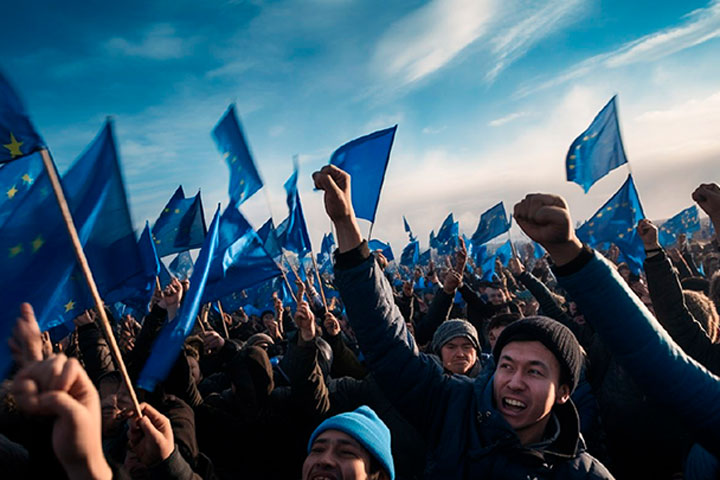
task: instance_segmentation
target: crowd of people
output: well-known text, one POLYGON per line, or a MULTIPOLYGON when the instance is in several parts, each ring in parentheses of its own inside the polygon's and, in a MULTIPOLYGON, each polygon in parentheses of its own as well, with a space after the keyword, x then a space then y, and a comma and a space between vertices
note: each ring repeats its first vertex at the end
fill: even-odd
MULTIPOLYGON (((324 191, 325 209, 335 228, 337 242, 331 286, 340 294, 326 303, 318 285, 297 280, 293 305, 274 297, 274 309, 249 316, 242 308, 230 313, 203 310, 167 378, 153 392, 129 388, 92 311, 75 318, 76 331, 55 344, 39 329, 30 304, 18 305, 19 314, 10 344, 16 366, 0 388, 0 462, 3 478, 90 478, 374 480, 447 479, 720 479, 720 342, 720 246, 716 239, 678 237, 676 246, 665 249, 658 242, 658 227, 645 218, 636 226, 647 255, 640 273, 619 262, 616 246, 599 253, 577 240, 565 199, 549 194, 530 194, 514 206, 514 219, 527 236, 546 250, 545 257, 535 258, 532 245, 520 246, 506 265, 497 262, 492 281, 484 281, 461 238, 454 253, 413 270, 392 264, 379 252, 371 252, 359 229, 352 207, 349 175, 328 165, 313 175, 316 188, 324 191)), ((157 289, 143 318, 126 317, 115 320, 115 332, 131 382, 137 380, 160 329, 176 315, 189 285, 174 278, 163 290, 157 289)), ((691 196, 720 232, 720 186, 703 183, 691 196)))

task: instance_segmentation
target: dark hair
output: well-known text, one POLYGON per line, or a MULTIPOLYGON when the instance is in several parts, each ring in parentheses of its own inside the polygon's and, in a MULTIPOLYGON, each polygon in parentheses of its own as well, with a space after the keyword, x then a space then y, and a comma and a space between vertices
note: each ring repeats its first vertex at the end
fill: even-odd
POLYGON ((690 290, 683 290, 683 295, 686 306, 696 321, 700 323, 712 343, 716 343, 718 339, 718 329, 720 325, 720 319, 714 303, 703 293, 690 290))
POLYGON ((505 327, 516 321, 520 320, 523 317, 518 313, 500 313, 492 317, 491 317, 488 323, 487 330, 488 332, 496 328, 501 327, 505 327))

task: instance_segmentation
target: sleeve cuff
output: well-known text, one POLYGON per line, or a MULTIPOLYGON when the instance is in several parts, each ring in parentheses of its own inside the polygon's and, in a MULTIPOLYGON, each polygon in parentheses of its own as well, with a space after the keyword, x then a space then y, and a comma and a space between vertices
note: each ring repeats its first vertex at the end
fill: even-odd
POLYGON ((370 252, 367 240, 363 240, 362 243, 353 249, 343 253, 341 253, 337 249, 334 254, 335 260, 335 269, 348 270, 358 266, 370 257, 370 252))
POLYGON ((592 260, 594 256, 593 251, 588 245, 584 244, 583 248, 577 256, 567 264, 560 266, 554 265, 551 267, 555 276, 567 276, 575 273, 579 271, 592 260))

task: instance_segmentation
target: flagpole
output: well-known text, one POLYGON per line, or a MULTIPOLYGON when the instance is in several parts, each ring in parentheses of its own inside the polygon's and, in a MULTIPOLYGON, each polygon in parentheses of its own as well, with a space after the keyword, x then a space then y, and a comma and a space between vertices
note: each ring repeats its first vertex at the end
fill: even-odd
POLYGON ((225 335, 225 338, 229 339, 229 333, 224 317, 224 313, 221 302, 219 299, 217 302, 218 309, 221 316, 221 320, 223 327, 225 335))
POLYGON ((78 263, 94 301, 100 320, 100 325, 109 344, 110 351, 120 372, 131 399, 136 414, 140 419, 143 415, 134 389, 104 308, 104 306, 85 255, 66 199, 53 162, 47 149, 41 149, 40 153, 65 223, 78 263))
POLYGON ((276 264, 280 270, 285 283, 288 288, 291 295, 296 304, 297 300, 295 295, 290 284, 286 274, 285 272, 280 265, 276 263, 276 264))
POLYGON ((319 285, 322 300, 326 313, 329 311, 322 281, 321 277, 319 273, 316 260, 315 255, 312 249, 311 250, 312 262, 319 285))

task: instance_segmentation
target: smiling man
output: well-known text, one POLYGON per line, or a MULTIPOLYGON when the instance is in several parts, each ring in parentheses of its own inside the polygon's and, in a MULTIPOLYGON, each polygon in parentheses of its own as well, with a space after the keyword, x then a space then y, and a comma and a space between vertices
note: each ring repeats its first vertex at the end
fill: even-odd
POLYGON ((513 323, 502 332, 494 350, 497 369, 472 379, 464 375, 447 375, 440 364, 420 352, 393 300, 392 289, 363 239, 352 208, 349 175, 336 167, 327 166, 313 176, 316 187, 325 191, 325 209, 335 225, 338 248, 335 254, 335 281, 367 363, 386 396, 421 432, 428 445, 425 479, 470 479, 481 478, 504 479, 544 478, 567 479, 608 479, 613 477, 601 464, 586 452, 579 430, 578 414, 569 397, 577 383, 582 359, 577 341, 569 330, 549 318, 535 317, 513 323))

